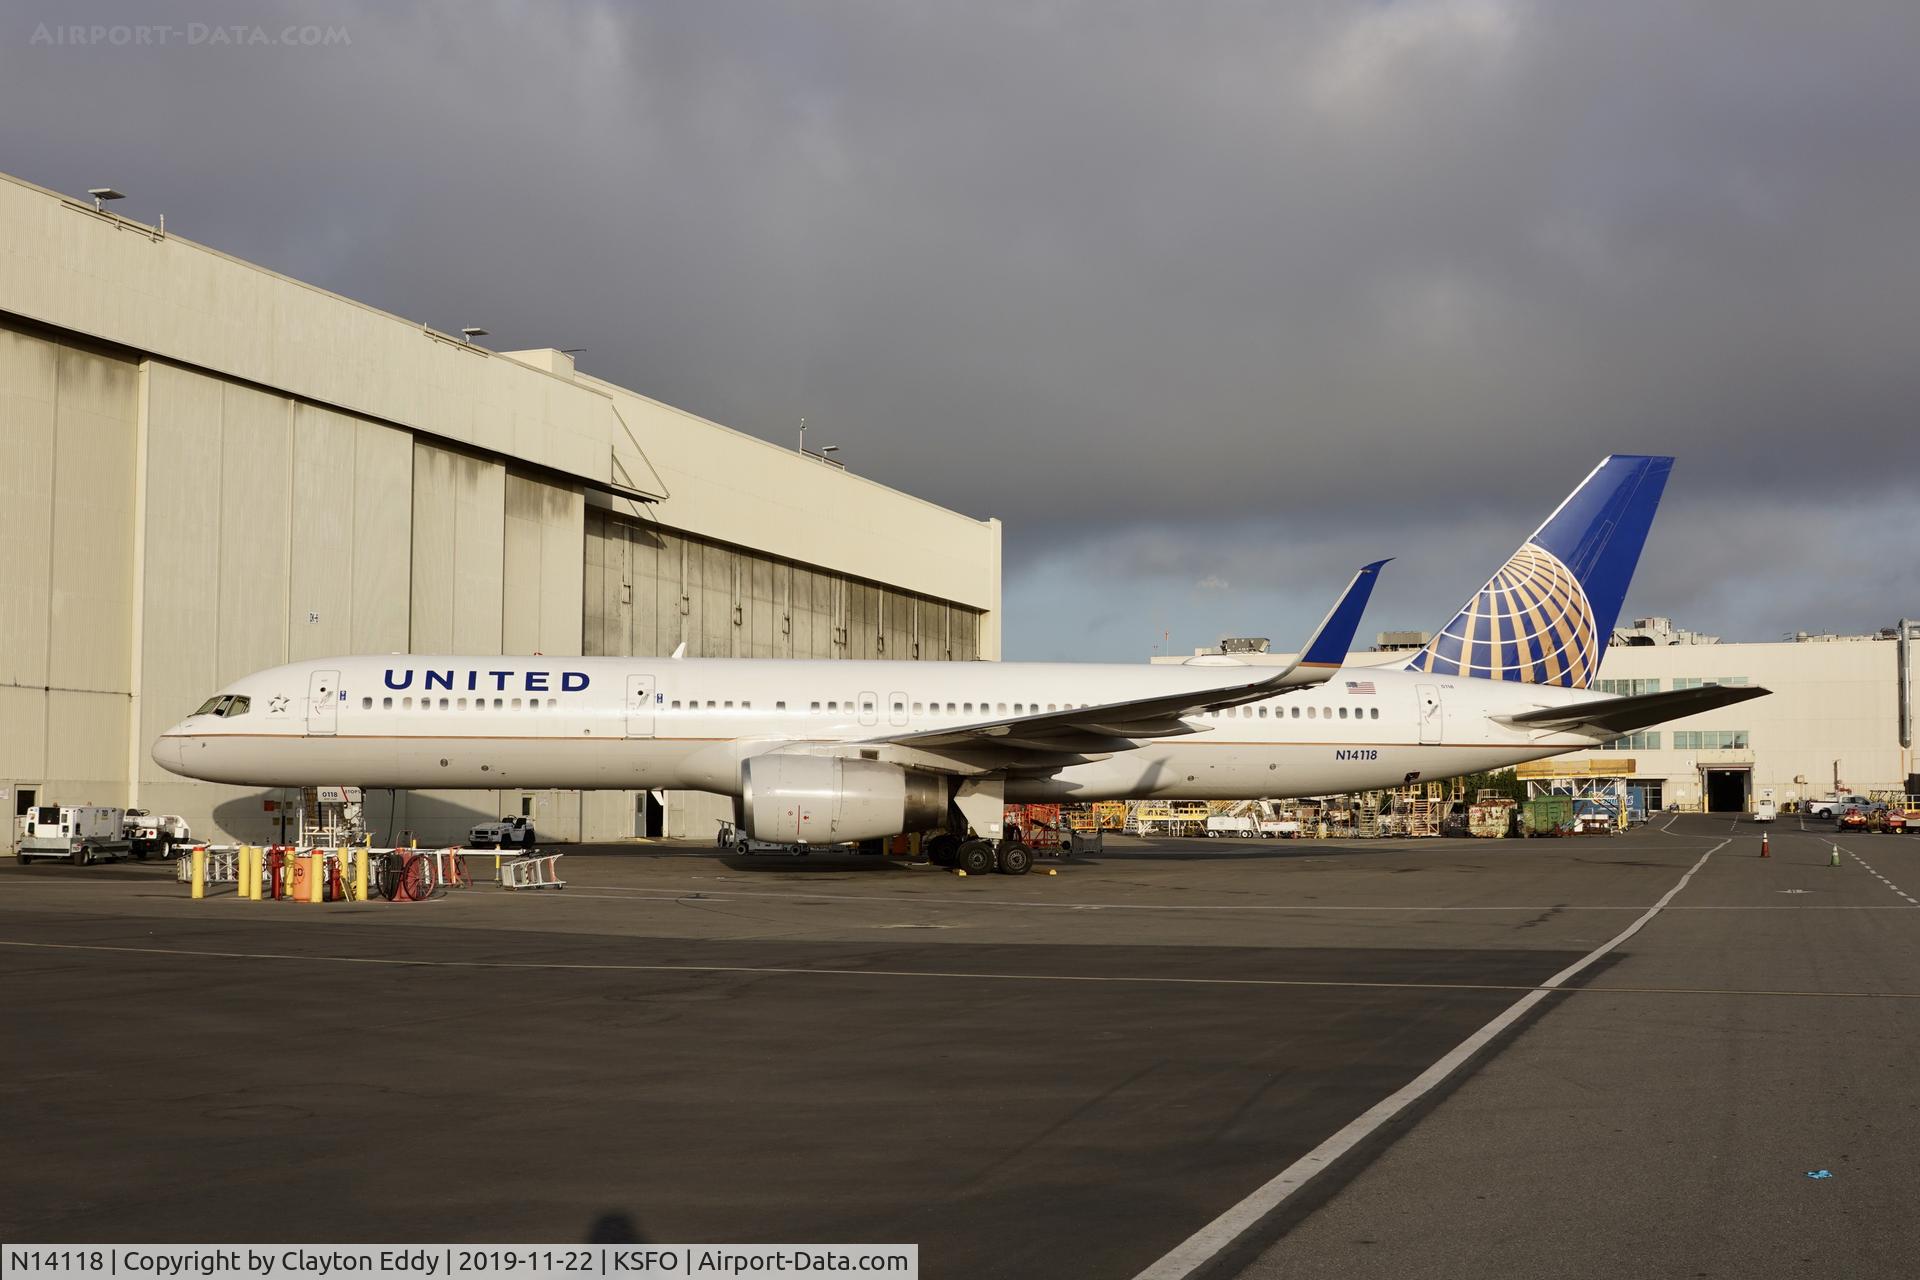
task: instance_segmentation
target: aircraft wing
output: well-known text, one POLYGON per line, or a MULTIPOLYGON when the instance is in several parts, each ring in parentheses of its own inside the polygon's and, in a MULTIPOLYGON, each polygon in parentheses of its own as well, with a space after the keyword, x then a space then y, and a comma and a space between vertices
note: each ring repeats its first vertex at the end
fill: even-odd
POLYGON ((1691 689, 1587 701, 1567 706, 1544 708, 1498 718, 1518 728, 1616 735, 1768 695, 1771 690, 1755 686, 1708 686, 1691 689))
POLYGON ((1342 665, 1384 560, 1363 566, 1290 666, 1262 679, 1169 694, 874 738, 872 742, 931 749, 1005 750, 1011 758, 1023 755, 1102 754, 1132 748, 1138 740, 1177 736, 1197 732, 1183 717, 1260 700, 1326 682, 1342 665))

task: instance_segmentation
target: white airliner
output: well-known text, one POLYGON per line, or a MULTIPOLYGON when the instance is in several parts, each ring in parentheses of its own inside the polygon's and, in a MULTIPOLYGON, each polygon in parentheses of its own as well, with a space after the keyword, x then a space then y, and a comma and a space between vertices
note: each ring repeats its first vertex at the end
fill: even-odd
POLYGON ((1672 465, 1669 458, 1619 455, 1606 458, 1405 669, 1342 665, 1382 562, 1363 567, 1292 665, 1265 675, 1230 656, 1203 656, 1181 666, 704 659, 373 656, 315 660, 276 667, 236 681, 156 740, 153 759, 172 772, 210 781, 270 787, 344 783, 380 788, 694 789, 735 796, 741 828, 761 841, 826 843, 931 831, 930 856, 975 870, 1026 871, 1029 851, 1000 833, 1004 801, 1158 798, 1217 799, 1322 795, 1437 779, 1586 748, 1627 732, 1765 694, 1765 689, 1715 687, 1617 698, 1589 689, 1672 465))

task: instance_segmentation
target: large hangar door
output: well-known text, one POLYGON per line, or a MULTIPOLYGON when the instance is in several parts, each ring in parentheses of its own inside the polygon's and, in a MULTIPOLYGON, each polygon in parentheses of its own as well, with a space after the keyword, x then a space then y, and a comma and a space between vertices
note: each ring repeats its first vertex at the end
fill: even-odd
POLYGON ((1740 813, 1750 811, 1750 770, 1743 768, 1705 768, 1705 811, 1715 813, 1740 813))
POLYGON ((626 737, 653 737, 655 725, 654 678, 650 675, 630 674, 627 678, 626 711, 626 737))

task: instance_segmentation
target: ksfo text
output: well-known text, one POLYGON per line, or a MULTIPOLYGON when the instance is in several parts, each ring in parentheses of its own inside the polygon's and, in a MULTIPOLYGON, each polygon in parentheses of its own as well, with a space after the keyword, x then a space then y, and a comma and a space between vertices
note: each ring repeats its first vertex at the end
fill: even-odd
POLYGON ((913 1273, 912 1260, 902 1255, 859 1257, 831 1250, 785 1249, 735 1253, 715 1248, 687 1249, 640 1249, 609 1251, 605 1258, 609 1272, 627 1274, 672 1274, 696 1277, 855 1272, 904 1275, 913 1273))

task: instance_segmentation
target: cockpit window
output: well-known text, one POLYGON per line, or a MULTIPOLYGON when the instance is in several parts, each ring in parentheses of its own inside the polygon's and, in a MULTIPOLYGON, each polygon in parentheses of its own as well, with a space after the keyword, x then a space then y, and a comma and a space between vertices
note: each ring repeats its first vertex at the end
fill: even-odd
POLYGON ((211 715, 225 718, 245 714, 250 708, 250 697, 235 695, 215 695, 200 706, 194 715, 211 715))

